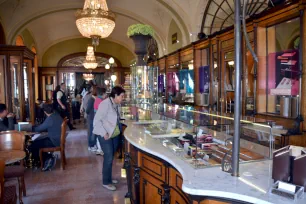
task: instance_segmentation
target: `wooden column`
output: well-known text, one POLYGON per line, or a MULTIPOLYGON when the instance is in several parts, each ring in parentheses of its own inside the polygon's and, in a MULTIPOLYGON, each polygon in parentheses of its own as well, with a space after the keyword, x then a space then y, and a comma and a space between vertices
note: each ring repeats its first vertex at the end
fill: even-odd
POLYGON ((257 52, 258 58, 257 79, 257 96, 256 100, 257 108, 257 113, 262 113, 266 112, 266 106, 267 102, 266 93, 266 89, 267 85, 266 80, 267 75, 266 70, 266 66, 267 62, 266 57, 266 45, 267 47, 266 40, 266 28, 264 27, 257 27, 257 52))
MULTIPOLYGON (((51 91, 47 91, 47 98, 49 101, 52 97, 52 92, 51 91)), ((51 83, 51 76, 47 76, 47 83, 45 84, 50 85, 51 83)))
POLYGON ((46 88, 46 78, 47 77, 43 76, 40 78, 42 79, 41 84, 42 85, 41 88, 42 96, 42 100, 46 100, 46 90, 45 92, 46 88))
POLYGON ((5 100, 6 99, 5 94, 5 88, 6 90, 4 80, 7 76, 5 78, 5 66, 4 62, 5 56, 3 55, 4 56, 0 56, 0 103, 4 103, 4 104, 6 103, 5 100))

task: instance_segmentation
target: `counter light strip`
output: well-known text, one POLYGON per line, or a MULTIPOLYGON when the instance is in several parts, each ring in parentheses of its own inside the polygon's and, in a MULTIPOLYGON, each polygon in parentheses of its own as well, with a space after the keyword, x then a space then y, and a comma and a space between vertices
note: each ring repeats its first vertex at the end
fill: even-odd
POLYGON ((248 181, 243 178, 239 177, 238 179, 244 183, 256 189, 261 192, 266 194, 268 192, 263 189, 259 187, 248 181))
MULTIPOLYGON (((208 113, 204 113, 199 111, 188 110, 183 108, 178 108, 178 110, 182 110, 191 112, 196 113, 202 114, 206 115, 213 116, 225 119, 228 119, 233 121, 235 119, 233 118, 229 118, 231 117, 217 115, 208 113)), ((270 126, 257 123, 254 123, 249 121, 243 120, 239 120, 242 122, 250 124, 257 126, 265 127, 267 128, 271 128, 270 126)), ((140 107, 141 108, 144 110, 152 111, 152 110, 140 107)), ((159 114, 158 112, 157 114, 159 114)))
MULTIPOLYGON (((208 113, 204 113, 199 111, 187 110, 183 108, 178 108, 178 109, 187 111, 201 114, 213 116, 222 118, 232 120, 234 120, 234 118, 229 118, 231 117, 217 115, 208 113)), ((242 122, 252 124, 258 126, 260 126, 270 128, 270 126, 266 125, 261 125, 263 124, 254 123, 249 121, 243 120, 239 120, 242 122)))

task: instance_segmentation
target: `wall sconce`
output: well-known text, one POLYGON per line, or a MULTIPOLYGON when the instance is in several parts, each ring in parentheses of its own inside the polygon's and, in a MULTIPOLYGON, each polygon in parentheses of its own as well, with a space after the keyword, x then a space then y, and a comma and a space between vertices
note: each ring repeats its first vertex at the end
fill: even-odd
POLYGON ((117 77, 117 76, 113 74, 112 76, 111 74, 111 79, 114 83, 116 81, 117 77))
POLYGON ((189 65, 188 63, 188 68, 189 70, 193 70, 194 68, 194 66, 191 62, 189 65))
POLYGON ((109 64, 111 64, 111 65, 115 63, 113 62, 115 62, 113 57, 112 56, 109 60, 109 64))
POLYGON ((229 60, 228 65, 233 66, 234 65, 234 61, 230 61, 229 60))

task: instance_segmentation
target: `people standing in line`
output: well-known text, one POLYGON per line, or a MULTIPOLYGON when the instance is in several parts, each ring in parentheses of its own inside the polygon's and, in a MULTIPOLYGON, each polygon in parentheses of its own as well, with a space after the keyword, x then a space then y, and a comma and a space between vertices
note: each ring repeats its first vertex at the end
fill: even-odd
POLYGON ((87 121, 88 139, 88 150, 92 152, 96 152, 97 151, 96 142, 96 138, 94 134, 93 133, 93 129, 94 111, 94 102, 97 95, 96 92, 97 87, 92 87, 91 93, 87 103, 86 106, 85 112, 87 117, 87 121))
POLYGON ((101 146, 104 153, 103 168, 102 172, 103 178, 103 187, 114 192, 117 188, 113 185, 118 183, 118 181, 112 178, 112 166, 115 153, 118 147, 119 141, 119 136, 121 131, 120 114, 118 108, 124 97, 125 91, 122 87, 116 86, 112 89, 110 96, 106 99, 101 102, 94 118, 93 131, 94 134, 98 135, 99 140, 101 146))
POLYGON ((68 104, 68 99, 65 93, 66 87, 65 83, 61 83, 60 89, 56 94, 56 102, 57 110, 60 114, 62 118, 68 117, 67 118, 69 119, 67 124, 70 130, 77 129, 71 124, 70 120, 70 116, 68 104))
MULTIPOLYGON (((96 114, 97 111, 100 103, 107 97, 106 90, 106 89, 101 87, 97 87, 96 89, 97 95, 95 98, 94 105, 94 113, 96 114)), ((97 155, 101 155, 105 154, 103 152, 99 141, 97 135, 93 134, 93 136, 94 136, 96 140, 96 144, 97 148, 95 152, 97 155)))
POLYGON ((88 100, 92 97, 92 92, 93 86, 88 87, 86 88, 86 92, 82 99, 82 101, 80 109, 80 113, 83 114, 84 114, 84 118, 85 120, 87 119, 87 115, 85 110, 86 110, 88 104, 88 100))
POLYGON ((15 115, 12 113, 8 113, 7 108, 5 104, 0 104, 0 133, 1 131, 14 130, 14 119, 15 115))

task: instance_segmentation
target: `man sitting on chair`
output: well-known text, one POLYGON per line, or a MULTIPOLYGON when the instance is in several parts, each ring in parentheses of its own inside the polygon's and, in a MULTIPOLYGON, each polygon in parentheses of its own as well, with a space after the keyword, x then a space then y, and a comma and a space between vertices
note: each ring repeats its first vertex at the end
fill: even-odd
POLYGON ((7 108, 5 104, 1 104, 0 102, 0 133, 1 131, 14 130, 14 114, 12 113, 8 113, 7 108))
MULTIPOLYGON (((53 110, 53 108, 52 104, 44 104, 43 107, 44 113, 45 113, 47 117, 43 124, 39 125, 38 127, 34 127, 34 132, 45 132, 47 131, 48 133, 46 137, 38 137, 30 146, 33 157, 35 161, 39 161, 39 149, 41 148, 56 147, 60 146, 61 140, 61 126, 63 121, 62 117, 53 110)), ((43 157, 44 163, 45 164, 43 169, 44 171, 54 167, 56 162, 56 158, 52 155, 50 154, 44 153, 43 157)))

